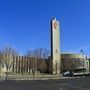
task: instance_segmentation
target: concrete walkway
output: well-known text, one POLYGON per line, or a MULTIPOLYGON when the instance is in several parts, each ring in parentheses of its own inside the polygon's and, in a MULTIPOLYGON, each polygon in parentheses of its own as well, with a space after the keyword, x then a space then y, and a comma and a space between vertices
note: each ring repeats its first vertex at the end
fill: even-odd
MULTIPOLYGON (((10 75, 8 76, 8 80, 42 80, 55 79, 64 79, 77 78, 81 78, 79 77, 62 77, 59 75, 52 75, 44 74, 46 75, 39 74, 33 75, 35 76, 31 75, 21 75, 13 74, 15 75, 10 75)), ((5 77, 6 76, 2 77, 5 81, 5 77)))

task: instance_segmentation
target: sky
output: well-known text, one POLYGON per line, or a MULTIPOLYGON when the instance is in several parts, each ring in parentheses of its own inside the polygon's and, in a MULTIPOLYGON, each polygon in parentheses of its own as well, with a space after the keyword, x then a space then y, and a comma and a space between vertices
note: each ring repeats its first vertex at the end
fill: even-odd
POLYGON ((32 50, 38 48, 48 48, 46 49, 50 50, 50 20, 53 18, 51 17, 56 17, 57 19, 60 23, 60 41, 61 53, 80 53, 81 48, 87 56, 90 56, 90 15, 90 0, 0 0, 0 48, 4 47, 5 46, 11 46, 17 50, 20 54, 24 54, 28 51, 26 50, 32 50))

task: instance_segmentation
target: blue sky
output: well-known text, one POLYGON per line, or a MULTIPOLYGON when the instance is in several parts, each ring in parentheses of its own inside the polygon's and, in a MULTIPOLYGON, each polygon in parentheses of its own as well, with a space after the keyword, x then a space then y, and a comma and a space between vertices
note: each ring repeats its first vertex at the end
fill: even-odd
POLYGON ((52 17, 56 17, 58 21, 60 21, 60 31, 61 38, 60 36, 61 42, 60 40, 61 46, 61 52, 63 53, 67 52, 80 53, 80 50, 83 49, 86 55, 90 56, 90 15, 90 0, 0 0, 0 48, 7 45, 11 46, 17 49, 21 54, 26 53, 27 50, 29 50, 42 47, 42 48, 46 48, 50 50, 50 21, 52 17))

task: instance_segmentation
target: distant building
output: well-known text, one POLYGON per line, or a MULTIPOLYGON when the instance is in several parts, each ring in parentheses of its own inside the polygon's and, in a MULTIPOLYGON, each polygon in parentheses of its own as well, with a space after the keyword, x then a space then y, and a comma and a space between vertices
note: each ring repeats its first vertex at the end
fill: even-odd
POLYGON ((77 54, 61 54, 61 72, 63 72, 69 70, 73 71, 74 72, 78 73, 82 72, 87 73, 89 72, 89 60, 87 58, 83 57, 81 56, 83 55, 77 54))

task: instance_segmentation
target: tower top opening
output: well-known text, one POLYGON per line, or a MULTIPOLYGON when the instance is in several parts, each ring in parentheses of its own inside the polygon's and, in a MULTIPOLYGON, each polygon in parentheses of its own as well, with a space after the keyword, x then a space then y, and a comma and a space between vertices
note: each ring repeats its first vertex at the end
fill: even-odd
POLYGON ((53 17, 52 20, 56 20, 56 17, 53 17))

